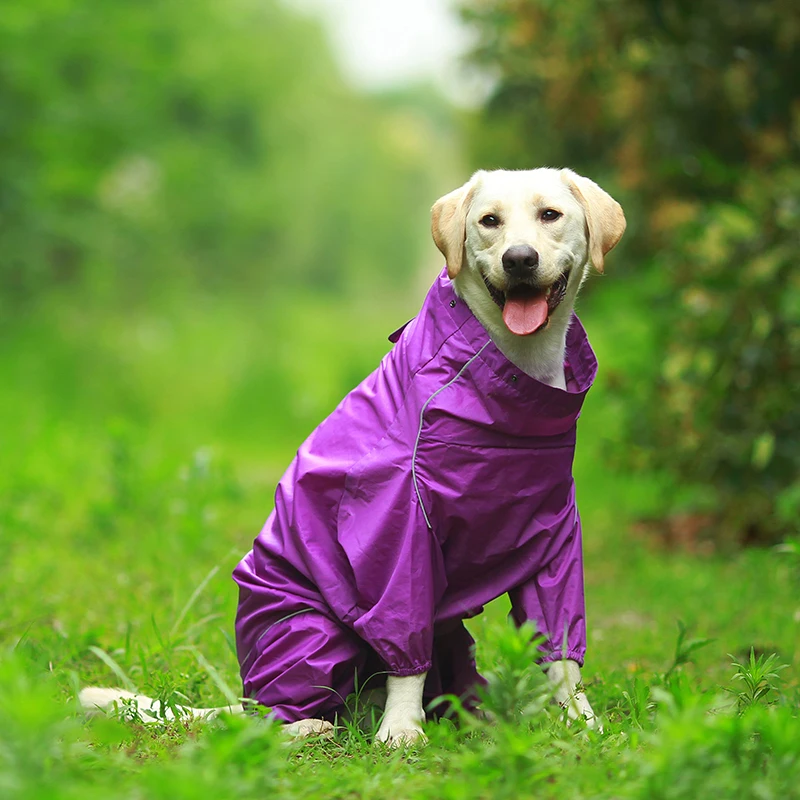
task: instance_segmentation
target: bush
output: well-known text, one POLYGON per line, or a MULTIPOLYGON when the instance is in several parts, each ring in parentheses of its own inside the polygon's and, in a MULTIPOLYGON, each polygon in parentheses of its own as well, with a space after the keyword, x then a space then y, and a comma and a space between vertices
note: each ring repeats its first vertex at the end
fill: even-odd
POLYGON ((795 400, 800 380, 800 275, 795 265, 800 244, 800 169, 789 167, 765 175, 753 170, 743 175, 733 199, 698 208, 697 219, 682 226, 677 248, 664 250, 659 263, 671 273, 677 291, 662 321, 664 349, 660 376, 647 413, 634 428, 638 440, 652 444, 650 464, 666 464, 679 474, 712 490, 707 498, 719 521, 717 539, 742 539, 746 542, 770 541, 796 528, 800 507, 800 408, 795 400))

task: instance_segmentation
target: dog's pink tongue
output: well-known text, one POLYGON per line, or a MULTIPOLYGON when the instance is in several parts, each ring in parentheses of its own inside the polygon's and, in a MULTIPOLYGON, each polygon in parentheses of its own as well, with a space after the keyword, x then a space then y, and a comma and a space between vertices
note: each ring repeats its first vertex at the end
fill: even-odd
POLYGON ((518 335, 527 335, 533 333, 546 324, 548 316, 548 306, 545 293, 521 292, 507 295, 503 310, 503 318, 506 325, 511 332, 518 335))

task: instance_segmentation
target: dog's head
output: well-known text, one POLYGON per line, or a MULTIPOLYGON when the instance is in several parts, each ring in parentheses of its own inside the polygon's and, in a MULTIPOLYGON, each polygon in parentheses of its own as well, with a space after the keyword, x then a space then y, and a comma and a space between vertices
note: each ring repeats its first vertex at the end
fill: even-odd
POLYGON ((457 282, 478 279, 483 282, 487 299, 492 300, 511 333, 526 335, 545 329, 553 315, 568 313, 591 262, 599 272, 603 272, 604 257, 620 240, 627 224, 620 205, 595 183, 571 171, 542 168, 528 171, 479 171, 463 186, 438 200, 432 210, 432 232, 435 243, 445 257, 449 276, 457 282))

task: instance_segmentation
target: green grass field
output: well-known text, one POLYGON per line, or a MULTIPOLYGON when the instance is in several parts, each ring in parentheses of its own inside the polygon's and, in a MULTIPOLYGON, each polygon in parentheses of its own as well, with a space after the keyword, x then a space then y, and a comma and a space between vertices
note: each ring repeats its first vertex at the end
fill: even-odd
POLYGON ((481 667, 493 677, 485 702, 497 717, 494 724, 446 721, 428 724, 429 746, 409 752, 390 752, 370 744, 371 710, 356 708, 356 718, 332 740, 288 745, 276 726, 248 717, 208 724, 145 726, 108 719, 84 720, 73 701, 78 686, 131 684, 170 703, 184 696, 196 705, 217 705, 240 690, 231 634, 236 594, 229 572, 248 548, 270 510, 274 484, 305 435, 389 348, 385 336, 415 312, 418 299, 378 297, 356 303, 218 300, 111 313, 60 296, 0 337, 0 599, 0 798, 498 798, 800 798, 800 563, 774 549, 700 555, 665 550, 631 531, 635 519, 664 510, 665 485, 654 476, 617 473, 608 467, 607 452, 618 436, 620 408, 608 388, 609 375, 648 373, 646 331, 610 281, 585 299, 583 317, 601 361, 601 378, 588 399, 580 425, 576 477, 584 524, 590 649, 584 674, 590 699, 604 720, 604 734, 566 727, 547 699, 526 638, 508 627, 502 598, 474 623, 481 667))

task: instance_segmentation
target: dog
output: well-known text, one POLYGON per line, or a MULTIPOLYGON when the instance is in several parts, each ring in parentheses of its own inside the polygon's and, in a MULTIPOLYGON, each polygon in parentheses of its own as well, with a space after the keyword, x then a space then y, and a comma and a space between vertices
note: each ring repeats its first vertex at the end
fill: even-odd
MULTIPOLYGON (((473 642, 462 621, 481 612, 485 603, 508 591, 516 623, 532 621, 542 635, 541 662, 568 717, 600 725, 582 688, 580 668, 585 650, 581 533, 571 473, 577 415, 596 372, 596 360, 572 308, 592 265, 602 273, 605 257, 624 234, 626 222, 621 206, 594 182, 567 169, 542 168, 525 171, 482 171, 432 206, 432 235, 447 264, 427 296, 419 315, 389 338, 395 344, 376 371, 352 391, 304 443, 277 488, 274 509, 254 546, 233 572, 240 592, 236 624, 237 644, 245 695, 270 709, 294 736, 329 735, 343 697, 371 682, 385 683, 385 709, 375 739, 393 746, 424 742, 425 698, 447 693, 459 695, 467 707, 474 707, 481 678, 474 665, 473 642)), ((133 699, 143 708, 154 701, 115 690, 84 689, 79 699, 85 708, 104 708, 133 699)), ((214 716, 223 709, 184 709, 186 716, 214 716)))

